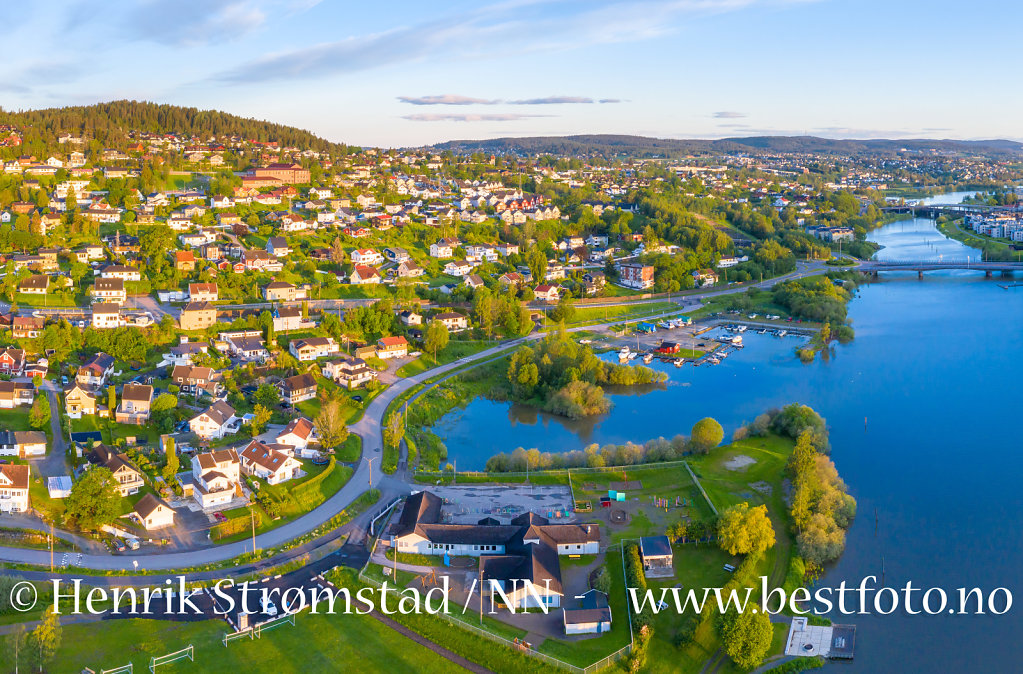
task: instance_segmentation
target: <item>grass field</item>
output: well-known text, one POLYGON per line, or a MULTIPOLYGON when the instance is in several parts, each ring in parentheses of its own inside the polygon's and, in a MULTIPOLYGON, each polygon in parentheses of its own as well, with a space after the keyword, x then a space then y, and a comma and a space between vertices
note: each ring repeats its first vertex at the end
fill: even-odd
POLYGON ((232 631, 223 621, 173 623, 138 619, 107 621, 98 624, 65 626, 56 662, 48 671, 78 674, 86 667, 99 671, 133 663, 135 671, 148 671, 150 657, 166 654, 191 644, 194 648, 195 663, 185 660, 158 669, 162 672, 202 672, 236 674, 240 672, 315 672, 338 671, 340 663, 360 663, 354 668, 363 671, 385 671, 390 673, 451 672, 451 664, 442 657, 402 636, 369 616, 349 615, 320 616, 303 613, 297 617, 295 626, 286 625, 266 633, 258 640, 241 639, 224 646, 221 640, 224 633, 232 631))
POLYGON ((495 346, 499 342, 480 340, 451 340, 445 348, 438 352, 436 359, 430 354, 425 353, 415 360, 402 366, 397 371, 398 376, 407 377, 417 374, 441 365, 447 364, 495 346))
POLYGON ((15 408, 0 410, 0 427, 4 430, 23 431, 32 430, 31 426, 29 422, 30 407, 26 406, 20 406, 15 408))

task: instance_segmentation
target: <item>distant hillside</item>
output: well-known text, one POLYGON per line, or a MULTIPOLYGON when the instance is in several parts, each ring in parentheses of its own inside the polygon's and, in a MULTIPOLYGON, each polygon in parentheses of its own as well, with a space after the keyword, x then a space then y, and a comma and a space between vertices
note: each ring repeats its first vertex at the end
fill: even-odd
POLYGON ((458 140, 437 144, 433 148, 440 151, 448 150, 461 153, 472 152, 578 155, 625 155, 639 157, 677 157, 691 155, 738 153, 766 154, 773 153, 823 153, 853 155, 862 154, 891 154, 901 150, 951 152, 967 154, 1000 155, 1023 153, 1023 144, 1006 140, 990 140, 974 141, 917 139, 905 140, 876 139, 860 140, 831 139, 809 136, 771 136, 726 138, 715 140, 691 139, 664 139, 623 135, 579 135, 575 136, 548 137, 502 138, 478 140, 458 140))
POLYGON ((122 100, 91 105, 12 112, 0 110, 0 124, 11 124, 24 129, 26 144, 34 142, 53 143, 59 134, 67 132, 97 140, 104 146, 115 147, 127 139, 128 132, 137 131, 165 134, 172 133, 204 139, 211 136, 238 136, 247 140, 276 141, 282 146, 291 146, 319 151, 340 151, 345 147, 325 140, 307 131, 275 123, 242 117, 218 111, 138 101, 122 100))

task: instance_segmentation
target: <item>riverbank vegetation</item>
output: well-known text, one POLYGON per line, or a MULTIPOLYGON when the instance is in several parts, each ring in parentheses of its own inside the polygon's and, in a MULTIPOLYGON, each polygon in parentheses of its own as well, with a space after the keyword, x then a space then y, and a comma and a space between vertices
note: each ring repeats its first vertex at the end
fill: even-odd
POLYGON ((571 418, 575 418, 608 412, 611 406, 600 385, 626 386, 664 382, 667 375, 642 366, 621 365, 600 359, 589 346, 580 344, 571 339, 564 330, 558 330, 537 343, 536 347, 523 346, 513 355, 506 373, 508 399, 533 405, 546 411, 571 418))

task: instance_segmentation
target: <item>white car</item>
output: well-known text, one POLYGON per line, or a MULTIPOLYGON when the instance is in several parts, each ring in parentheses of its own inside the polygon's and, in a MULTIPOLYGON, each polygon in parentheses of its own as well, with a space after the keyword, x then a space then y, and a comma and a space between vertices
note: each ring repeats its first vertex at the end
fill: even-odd
POLYGON ((261 612, 269 616, 274 617, 278 615, 278 610, 274 602, 264 595, 260 600, 260 608, 261 612))

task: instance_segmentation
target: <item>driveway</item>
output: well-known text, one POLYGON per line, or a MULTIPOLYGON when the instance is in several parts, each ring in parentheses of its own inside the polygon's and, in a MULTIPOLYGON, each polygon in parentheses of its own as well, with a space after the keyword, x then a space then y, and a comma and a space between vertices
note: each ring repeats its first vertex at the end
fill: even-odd
POLYGON ((44 379, 40 387, 46 393, 51 412, 50 418, 51 436, 51 441, 48 452, 45 457, 30 460, 30 462, 42 476, 46 477, 66 475, 71 475, 66 454, 68 446, 60 425, 61 409, 60 402, 57 395, 58 388, 56 384, 48 379, 44 379))

